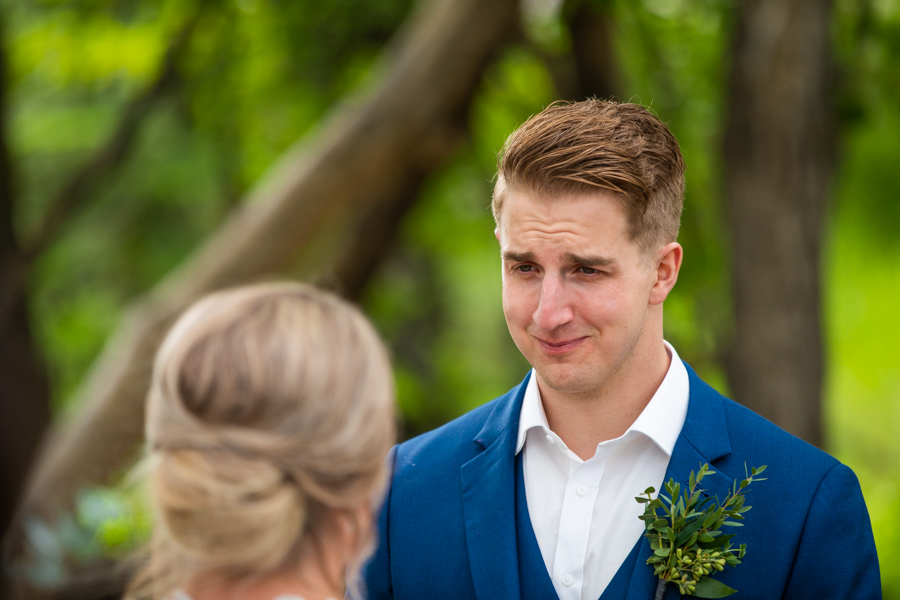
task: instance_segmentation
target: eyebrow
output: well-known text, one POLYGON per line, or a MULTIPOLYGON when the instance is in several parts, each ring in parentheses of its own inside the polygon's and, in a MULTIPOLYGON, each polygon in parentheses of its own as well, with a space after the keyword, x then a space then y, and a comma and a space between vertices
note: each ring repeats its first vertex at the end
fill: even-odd
MULTIPOLYGON (((571 253, 565 253, 562 257, 562 261, 569 264, 573 264, 586 267, 600 267, 609 266, 615 264, 616 260, 612 258, 599 256, 582 256, 571 253)), ((505 251, 502 256, 504 260, 511 262, 535 262, 535 255, 531 252, 517 253, 519 252, 505 251)))
POLYGON ((534 254, 532 252, 516 253, 518 252, 505 251, 502 256, 503 260, 511 262, 534 262, 535 258, 534 254))
POLYGON ((563 262, 588 267, 603 267, 612 265, 617 262, 614 258, 592 255, 586 256, 582 256, 571 253, 565 253, 562 258, 563 262))

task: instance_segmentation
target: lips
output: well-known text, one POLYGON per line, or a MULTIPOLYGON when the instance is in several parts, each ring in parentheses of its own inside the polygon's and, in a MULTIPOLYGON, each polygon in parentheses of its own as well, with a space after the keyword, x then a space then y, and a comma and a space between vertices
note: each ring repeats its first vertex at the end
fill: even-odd
POLYGON ((544 353, 552 355, 560 355, 570 352, 578 347, 587 337, 581 337, 572 339, 557 341, 547 341, 536 337, 544 353))

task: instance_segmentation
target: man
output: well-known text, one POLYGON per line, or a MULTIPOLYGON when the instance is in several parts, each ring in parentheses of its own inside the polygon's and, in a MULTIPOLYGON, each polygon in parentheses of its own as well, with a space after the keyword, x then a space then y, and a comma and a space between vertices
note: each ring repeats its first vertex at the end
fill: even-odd
MULTIPOLYGON (((707 463, 717 472, 702 481, 706 495, 723 500, 748 467, 768 466, 767 481, 753 483, 746 495, 751 509, 733 541, 748 546, 743 563, 716 573, 714 578, 738 591, 734 598, 880 599, 877 559, 869 519, 856 478, 846 466, 710 389, 663 339, 663 303, 676 282, 684 253, 676 241, 683 201, 684 163, 675 138, 653 114, 638 105, 591 101, 554 105, 528 121, 509 137, 501 155, 493 205, 502 260, 503 306, 510 334, 534 369, 516 389, 443 427, 400 445, 393 456, 393 478, 380 523, 381 543, 366 572, 370 599, 476 599, 651 600, 657 587, 637 496, 650 486, 659 490, 670 477, 686 486, 692 472, 707 463)), ((665 598, 678 598, 678 589, 670 584, 665 598)))

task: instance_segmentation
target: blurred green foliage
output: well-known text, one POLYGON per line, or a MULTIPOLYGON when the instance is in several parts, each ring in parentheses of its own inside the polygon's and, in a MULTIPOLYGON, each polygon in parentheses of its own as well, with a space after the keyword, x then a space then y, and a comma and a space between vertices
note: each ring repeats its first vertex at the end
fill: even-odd
POLYGON ((61 513, 52 525, 33 517, 26 519, 24 530, 33 554, 27 560, 13 565, 10 570, 20 573, 39 588, 51 589, 66 582, 74 567, 88 563, 132 558, 138 552, 149 538, 152 530, 152 520, 145 486, 128 483, 115 488, 92 487, 81 490, 76 499, 74 514, 61 513))
MULTIPOLYGON (((165 275, 217 226, 251 184, 284 150, 304 136, 339 98, 365 81, 377 54, 412 9, 412 0, 0 0, 11 81, 9 124, 18 177, 17 227, 24 238, 35 229, 57 189, 112 130, 123 104, 156 77, 170 39, 197 10, 204 10, 180 69, 182 81, 153 111, 126 166, 109 178, 39 262, 31 280, 34 327, 49 364, 56 405, 63 408, 119 318, 122 307, 165 275)), ((532 41, 508 47, 489 71, 470 114, 471 134, 448 165, 428 181, 419 203, 406 218, 395 247, 363 297, 363 304, 392 348, 406 436, 428 430, 508 390, 528 369, 507 334, 501 308, 498 253, 489 208, 496 153, 509 131, 557 97, 545 56, 565 56, 570 45, 556 3, 530 2, 525 25, 532 41)), ((895 433, 900 426, 900 320, 894 299, 900 296, 900 176, 900 3, 896 0, 836 0, 834 30, 839 67, 842 144, 824 268, 828 359, 826 416, 830 450, 859 473, 881 551, 885 598, 900 599, 900 567, 890 550, 900 542, 900 443, 895 433)), ((728 392, 719 355, 729 334, 730 306, 719 150, 734 0, 596 0, 613 18, 621 98, 651 106, 678 136, 688 165, 687 198, 681 237, 686 256, 679 284, 667 303, 666 336, 709 382, 728 392)), ((142 518, 122 517, 127 511, 89 509, 73 531, 89 528, 96 553, 113 552, 143 535, 142 518)), ((94 507, 124 506, 116 491, 93 496, 94 507)))

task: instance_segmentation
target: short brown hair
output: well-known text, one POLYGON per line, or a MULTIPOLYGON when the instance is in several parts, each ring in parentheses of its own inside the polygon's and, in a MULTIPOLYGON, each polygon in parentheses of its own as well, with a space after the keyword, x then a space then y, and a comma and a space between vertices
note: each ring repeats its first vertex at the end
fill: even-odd
POLYGON ((492 205, 495 220, 499 225, 502 200, 507 188, 528 191, 546 197, 569 193, 582 193, 603 190, 613 193, 624 202, 629 225, 629 236, 645 250, 676 240, 683 206, 685 165, 676 139, 658 117, 641 105, 590 99, 579 102, 557 102, 528 120, 508 137, 498 159, 498 175, 492 205))

